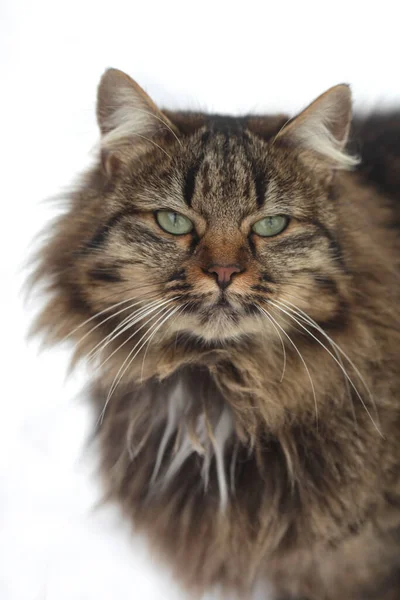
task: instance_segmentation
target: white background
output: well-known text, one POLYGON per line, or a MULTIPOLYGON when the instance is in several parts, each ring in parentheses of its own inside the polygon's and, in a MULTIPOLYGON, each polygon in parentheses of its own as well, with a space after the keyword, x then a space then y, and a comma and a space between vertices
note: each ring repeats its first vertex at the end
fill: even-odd
POLYGON ((0 600, 139 600, 187 598, 172 581, 168 571, 155 562, 141 539, 132 539, 114 509, 93 512, 92 508, 99 496, 91 464, 82 450, 89 428, 89 415, 79 391, 83 384, 82 374, 77 373, 66 382, 67 349, 38 353, 38 343, 27 343, 25 337, 34 309, 23 305, 20 291, 25 275, 20 269, 29 254, 30 241, 55 211, 51 204, 42 201, 65 188, 90 159, 89 152, 98 139, 93 107, 97 83, 105 67, 113 66, 129 72, 159 103, 172 107, 237 113, 261 110, 297 111, 329 86, 341 82, 351 82, 357 107, 367 108, 379 104, 397 104, 400 99, 399 67, 399 20, 395 2, 316 2, 228 2, 128 1, 92 2, 28 0, 2 0, 0 7, 0 123, 1 215, 0 254, 1 309, 0 466, 0 600))

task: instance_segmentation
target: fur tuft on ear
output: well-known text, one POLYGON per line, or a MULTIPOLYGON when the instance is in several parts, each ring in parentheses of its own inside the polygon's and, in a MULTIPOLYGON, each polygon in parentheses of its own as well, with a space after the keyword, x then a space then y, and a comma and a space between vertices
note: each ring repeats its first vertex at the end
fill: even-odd
POLYGON ((102 77, 98 88, 97 103, 97 119, 102 134, 101 147, 109 152, 136 138, 136 142, 151 143, 151 138, 158 134, 168 130, 176 137, 175 128, 165 115, 161 112, 142 88, 126 74, 116 69, 108 69, 102 77))
POLYGON ((311 151, 318 154, 330 163, 335 169, 351 169, 359 163, 359 159, 346 153, 345 148, 348 138, 351 123, 352 111, 351 94, 349 86, 344 83, 331 88, 320 96, 296 117, 288 122, 276 136, 275 140, 283 140, 302 149, 311 151))

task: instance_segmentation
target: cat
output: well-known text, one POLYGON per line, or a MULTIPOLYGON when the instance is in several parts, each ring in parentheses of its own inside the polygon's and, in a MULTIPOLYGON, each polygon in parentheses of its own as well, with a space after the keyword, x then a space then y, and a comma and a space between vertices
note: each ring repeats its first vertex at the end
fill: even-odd
POLYGON ((107 500, 118 502, 129 524, 146 533, 155 550, 169 563, 192 598, 216 587, 245 599, 257 583, 267 581, 278 600, 387 600, 400 598, 400 318, 398 199, 400 187, 400 111, 352 119, 351 91, 345 83, 329 89, 292 120, 285 115, 236 117, 160 110, 136 82, 119 70, 108 69, 98 87, 97 116, 101 134, 98 158, 68 197, 66 209, 51 226, 36 260, 33 282, 42 284, 48 298, 34 328, 49 342, 74 341, 73 361, 86 360, 93 368, 90 397, 96 414, 96 433, 101 455, 101 473, 107 500))

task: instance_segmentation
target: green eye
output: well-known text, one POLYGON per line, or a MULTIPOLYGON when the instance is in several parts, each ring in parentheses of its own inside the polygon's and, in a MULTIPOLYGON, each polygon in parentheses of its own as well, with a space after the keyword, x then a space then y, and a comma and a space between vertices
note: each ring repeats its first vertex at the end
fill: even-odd
POLYGON ((156 219, 160 227, 165 231, 172 234, 177 235, 182 235, 187 234, 191 232, 193 228, 193 223, 186 217, 178 213, 171 211, 158 211, 156 214, 156 219))
POLYGON ((286 215, 275 215, 273 216, 266 217, 256 222, 252 227, 252 231, 258 235, 264 237, 271 237, 280 234, 286 227, 288 225, 289 219, 286 215))

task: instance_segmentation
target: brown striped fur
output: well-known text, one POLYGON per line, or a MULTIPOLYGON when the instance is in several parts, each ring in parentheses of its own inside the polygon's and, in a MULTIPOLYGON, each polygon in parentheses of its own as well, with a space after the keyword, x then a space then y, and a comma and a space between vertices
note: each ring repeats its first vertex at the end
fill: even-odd
POLYGON ((193 595, 218 585, 245 598, 257 580, 268 580, 280 600, 388 600, 400 598, 400 542, 399 269, 398 208, 400 143, 385 144, 400 123, 399 115, 354 122, 350 143, 361 155, 361 165, 353 171, 340 170, 334 160, 343 160, 350 122, 350 100, 347 88, 338 85, 289 123, 285 116, 235 118, 191 113, 160 112, 143 91, 125 75, 113 70, 106 72, 99 89, 98 117, 103 137, 99 159, 69 196, 66 210, 50 228, 35 271, 35 280, 44 283, 49 299, 36 325, 52 344, 68 336, 75 341, 75 360, 83 359, 130 314, 111 306, 131 298, 137 308, 156 300, 172 300, 161 311, 177 309, 140 351, 104 408, 107 392, 133 347, 156 320, 141 321, 118 336, 99 353, 92 394, 98 420, 97 435, 101 449, 101 471, 108 497, 119 502, 129 522, 145 532, 193 595), (336 154, 319 152, 301 128, 326 110, 333 110, 335 121, 330 130, 336 154), (162 208, 184 214, 194 223, 193 233, 176 237, 160 229, 153 214, 162 208), (289 226, 278 236, 263 239, 250 231, 253 223, 267 214, 290 214, 289 226), (221 481, 213 439, 225 413, 233 420, 222 447, 228 502, 221 508, 221 481), (346 354, 339 357, 322 333, 297 316, 297 323, 268 300, 294 304, 316 322, 346 354), (223 295, 209 268, 216 263, 241 266, 223 295), (174 407, 171 398, 179 385, 182 412, 161 456, 158 451, 174 407), (183 442, 194 446, 171 479, 161 479, 183 442), (204 444, 211 447, 207 486, 201 473, 207 455, 204 444), (158 459, 161 477, 151 483, 158 459), (256 306, 264 307, 275 320, 271 322, 256 306), (206 431, 198 433, 199 419, 204 419, 206 431), (283 343, 287 366, 282 379, 283 343), (354 386, 350 384, 340 367, 341 361, 354 386), (374 144, 382 150, 374 159, 374 144))

